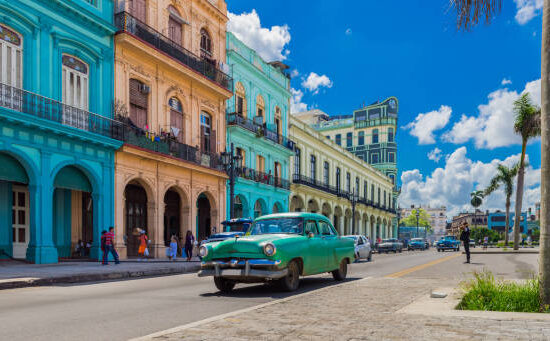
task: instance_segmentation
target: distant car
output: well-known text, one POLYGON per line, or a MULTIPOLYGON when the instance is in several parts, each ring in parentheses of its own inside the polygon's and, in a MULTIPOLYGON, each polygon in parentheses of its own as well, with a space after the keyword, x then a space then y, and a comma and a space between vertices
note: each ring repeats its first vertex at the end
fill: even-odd
POLYGON ((411 239, 408 245, 408 250, 425 250, 426 248, 426 242, 424 239, 420 238, 414 238, 412 239, 411 239))
POLYGON ((343 236, 343 238, 347 238, 353 240, 355 244, 355 258, 356 260, 365 259, 370 262, 372 259, 372 250, 370 244, 370 243, 366 237, 361 235, 345 235, 347 236, 343 236))
POLYGON ((377 245, 377 251, 380 253, 387 253, 392 252, 396 253, 398 252, 402 252, 403 245, 398 239, 392 238, 388 238, 390 239, 383 239, 382 242, 377 245))
POLYGON ((240 218, 234 219, 226 220, 222 222, 222 232, 211 235, 207 239, 202 241, 201 245, 214 242, 222 241, 226 239, 233 238, 240 236, 244 236, 248 230, 253 221, 252 219, 240 218))
POLYGON ((450 235, 442 238, 438 241, 436 245, 438 252, 442 252, 446 250, 460 251, 460 241, 457 240, 455 236, 450 235))
POLYGON ((476 243, 475 240, 471 239, 470 240, 469 244, 470 246, 470 247, 474 248, 476 247, 476 243))

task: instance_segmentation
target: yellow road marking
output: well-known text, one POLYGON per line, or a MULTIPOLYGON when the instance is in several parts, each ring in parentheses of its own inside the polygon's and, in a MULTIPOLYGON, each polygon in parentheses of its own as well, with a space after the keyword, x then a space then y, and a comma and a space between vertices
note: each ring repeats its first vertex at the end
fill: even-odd
POLYGON ((413 272, 421 270, 432 266, 461 256, 461 254, 459 253, 453 255, 442 258, 423 264, 410 268, 400 271, 386 276, 384 277, 391 278, 397 278, 402 277, 413 272))

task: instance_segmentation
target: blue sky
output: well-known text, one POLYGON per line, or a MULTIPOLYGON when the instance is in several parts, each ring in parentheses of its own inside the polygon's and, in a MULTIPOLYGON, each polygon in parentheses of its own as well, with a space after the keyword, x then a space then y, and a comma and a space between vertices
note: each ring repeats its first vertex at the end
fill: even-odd
MULTIPOLYGON (((398 134, 399 150, 398 159, 403 189, 401 204, 446 205, 452 213, 468 208, 469 191, 486 186, 498 162, 513 164, 521 148, 511 129, 511 103, 523 90, 532 93, 534 102, 540 103, 540 80, 541 15, 542 0, 503 0, 503 10, 490 25, 481 25, 468 32, 456 31, 454 13, 447 0, 385 1, 275 1, 227 0, 230 19, 228 28, 267 59, 282 59, 296 71, 292 81, 294 109, 318 108, 331 115, 349 114, 361 105, 394 96, 400 99, 400 128, 398 134)), ((536 141, 528 146, 530 165, 527 175, 526 206, 533 206, 540 196, 540 143, 536 141)), ((490 209, 502 208, 503 194, 497 193, 487 200, 483 208, 490 209)))

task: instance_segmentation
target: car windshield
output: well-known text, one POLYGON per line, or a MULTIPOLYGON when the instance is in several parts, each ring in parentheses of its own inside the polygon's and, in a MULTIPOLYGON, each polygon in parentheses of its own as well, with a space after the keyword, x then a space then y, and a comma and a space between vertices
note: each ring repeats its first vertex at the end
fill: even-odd
POLYGON ((228 223, 230 224, 226 224, 225 228, 226 232, 242 232, 246 233, 247 230, 250 225, 249 223, 228 223))
POLYGON ((279 218, 275 219, 266 219, 253 222, 251 229, 250 227, 249 235, 272 234, 284 233, 287 234, 303 234, 303 220, 300 218, 279 218))

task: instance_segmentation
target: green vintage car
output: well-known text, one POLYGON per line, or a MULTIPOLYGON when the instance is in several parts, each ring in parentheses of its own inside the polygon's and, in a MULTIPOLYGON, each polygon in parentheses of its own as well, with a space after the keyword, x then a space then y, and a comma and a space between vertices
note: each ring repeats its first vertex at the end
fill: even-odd
POLYGON ((198 277, 214 276, 214 283, 221 292, 230 292, 237 283, 275 282, 287 291, 295 291, 299 285, 299 277, 328 272, 332 273, 334 279, 339 281, 344 280, 347 274, 347 267, 354 259, 354 244, 352 240, 340 237, 328 219, 322 215, 310 213, 284 213, 263 216, 255 220, 245 236, 238 236, 222 241, 202 245, 199 250, 199 254, 202 258, 201 270, 198 277))

